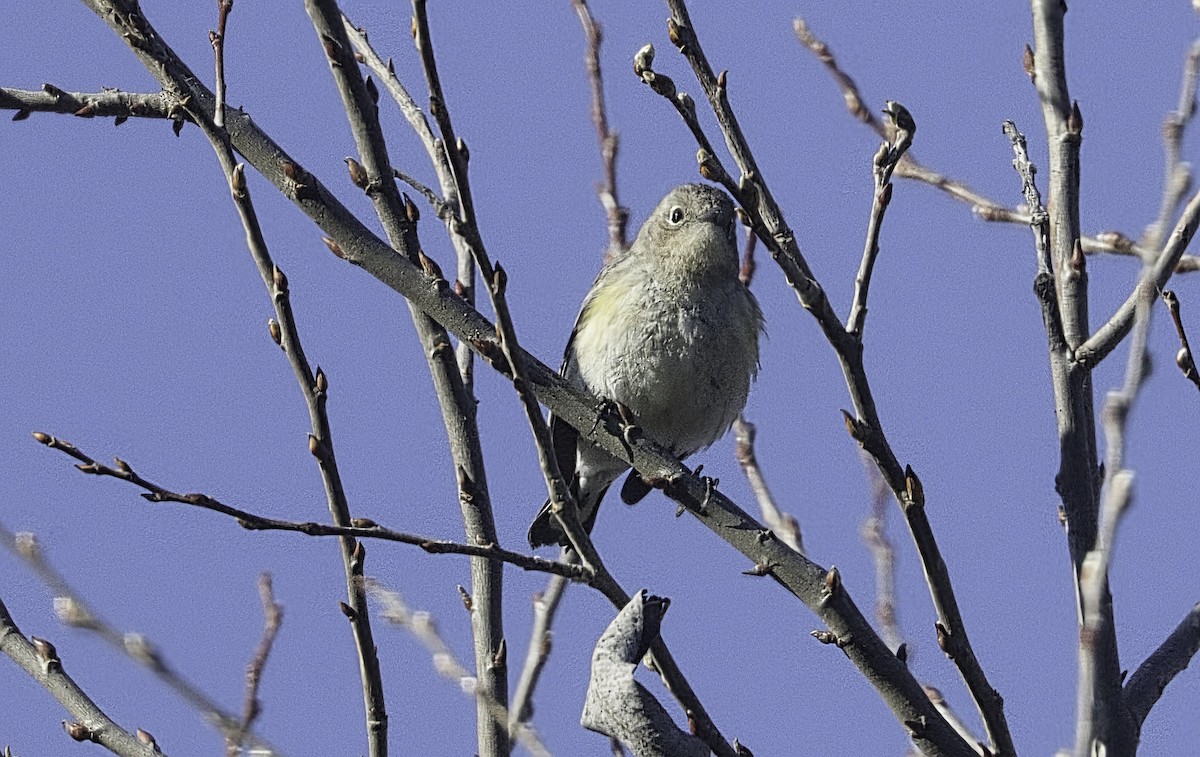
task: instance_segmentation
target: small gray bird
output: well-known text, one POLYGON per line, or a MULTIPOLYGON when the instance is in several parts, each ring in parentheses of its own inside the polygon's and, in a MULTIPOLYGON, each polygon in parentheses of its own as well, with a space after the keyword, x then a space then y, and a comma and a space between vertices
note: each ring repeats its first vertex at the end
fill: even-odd
MULTIPOLYGON (((631 410, 632 420, 650 440, 684 458, 714 443, 727 431, 744 406, 759 364, 758 339, 764 323, 755 297, 740 280, 733 203, 725 192, 704 184, 685 184, 670 190, 643 225, 632 245, 605 264, 585 299, 567 345, 561 374, 572 382, 631 410)), ((630 466, 584 440, 581 444, 576 430, 551 414, 550 423, 557 461, 578 503, 580 520, 590 533, 607 488, 630 466)), ((527 536, 532 547, 566 543, 566 539, 547 502, 534 521, 527 536)), ((628 505, 638 502, 651 488, 634 472, 622 487, 622 498, 628 505)))

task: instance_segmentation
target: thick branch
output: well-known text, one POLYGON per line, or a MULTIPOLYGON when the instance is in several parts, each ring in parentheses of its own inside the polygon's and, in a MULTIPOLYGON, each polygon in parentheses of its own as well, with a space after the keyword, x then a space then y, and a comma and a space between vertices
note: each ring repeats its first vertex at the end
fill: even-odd
MULTIPOLYGON (((1079 357, 1080 346, 1089 339, 1088 298, 1086 265, 1080 242, 1079 202, 1080 160, 1083 120, 1077 104, 1073 104, 1068 93, 1064 45, 1064 16, 1067 6, 1060 0, 1031 0, 1034 44, 1031 74, 1041 103, 1049 156, 1049 178, 1047 195, 1050 252, 1065 345, 1079 357)), ((1085 558, 1096 545, 1099 512, 1096 432, 1091 375, 1085 366, 1061 365, 1052 360, 1052 381, 1060 446, 1060 464, 1055 484, 1061 499, 1077 596, 1082 597, 1082 575, 1085 558)), ((1094 610, 1104 618, 1095 624, 1099 634, 1088 640, 1095 654, 1095 678, 1087 685, 1092 691, 1079 694, 1095 704, 1094 713, 1079 713, 1080 721, 1099 722, 1104 731, 1101 739, 1112 753, 1132 753, 1128 723, 1119 713, 1120 665, 1107 577, 1102 578, 1103 585, 1094 610)), ((1077 729, 1076 751, 1084 749, 1077 729)))
POLYGON ((7 88, 0 88, 0 110, 15 110, 13 121, 25 120, 33 112, 45 112, 69 114, 84 118, 105 117, 114 117, 118 126, 130 117, 183 120, 184 114, 174 104, 173 99, 164 92, 143 94, 109 90, 98 93, 67 92, 47 83, 40 92, 7 88))
POLYGON ((1200 648, 1200 604, 1196 604, 1167 638, 1137 669, 1130 677, 1123 690, 1123 701, 1139 731, 1149 713, 1175 676, 1187 668, 1190 662, 1200 648))

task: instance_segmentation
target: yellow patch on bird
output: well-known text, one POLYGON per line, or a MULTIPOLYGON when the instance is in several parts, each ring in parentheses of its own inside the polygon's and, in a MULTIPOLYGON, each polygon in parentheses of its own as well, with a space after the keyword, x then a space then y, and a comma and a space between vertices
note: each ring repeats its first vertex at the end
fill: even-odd
POLYGON ((575 355, 580 356, 603 355, 606 351, 606 344, 613 336, 613 329, 628 310, 627 299, 632 288, 637 282, 628 277, 611 277, 604 285, 593 290, 593 294, 586 302, 579 317, 574 347, 575 355))

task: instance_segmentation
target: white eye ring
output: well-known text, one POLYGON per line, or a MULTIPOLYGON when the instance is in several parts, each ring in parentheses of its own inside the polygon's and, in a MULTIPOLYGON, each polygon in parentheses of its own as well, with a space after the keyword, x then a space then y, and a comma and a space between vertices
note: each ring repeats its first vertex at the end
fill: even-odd
POLYGON ((677 225, 681 224, 684 218, 684 210, 679 206, 673 206, 668 215, 668 220, 671 225, 677 225))

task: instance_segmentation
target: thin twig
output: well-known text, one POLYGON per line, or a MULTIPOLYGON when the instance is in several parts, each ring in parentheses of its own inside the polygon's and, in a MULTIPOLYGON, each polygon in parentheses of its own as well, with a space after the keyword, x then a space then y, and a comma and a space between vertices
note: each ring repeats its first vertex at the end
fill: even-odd
POLYGON ((802 533, 798 520, 790 513, 784 512, 779 508, 767 484, 757 459, 754 446, 756 431, 754 424, 746 421, 744 415, 739 415, 733 426, 735 442, 735 457, 745 476, 761 512, 764 524, 789 547, 801 554, 805 554, 802 533))
POLYGON ((224 61, 224 42, 226 35, 227 20, 233 6, 233 0, 218 0, 218 17, 217 30, 209 32, 209 39, 214 51, 215 67, 215 105, 212 120, 214 126, 218 129, 224 129, 225 122, 226 83, 224 61))
MULTIPOLYGON (((1096 544, 1086 557, 1081 570, 1080 587, 1083 615, 1079 647, 1080 663, 1077 708, 1075 757, 1089 757, 1097 753, 1097 749, 1108 749, 1114 738, 1110 731, 1112 725, 1102 720, 1105 716, 1103 696, 1109 696, 1101 687, 1105 651, 1101 645, 1109 630, 1104 626, 1113 622, 1108 583, 1108 574, 1113 554, 1117 527, 1132 501, 1134 472, 1125 467, 1126 430, 1130 411, 1147 375, 1148 362, 1147 341, 1154 300, 1148 295, 1139 303, 1132 337, 1123 386, 1108 393, 1103 415, 1107 454, 1105 463, 1106 481, 1100 512, 1096 544)), ((1134 733, 1120 734, 1117 738, 1132 739, 1134 733)))
POLYGON ((1144 290, 1156 294, 1165 288, 1171 277, 1180 266, 1184 251, 1200 226, 1200 192, 1195 192, 1182 212, 1172 233, 1152 266, 1143 269, 1143 275, 1127 298, 1114 313, 1090 338, 1075 350, 1075 359, 1085 368, 1094 367, 1110 353, 1129 332, 1133 325, 1136 304, 1144 290))
POLYGON ((876 595, 875 614, 884 640, 892 650, 903 655, 907 659, 912 653, 904 640, 899 626, 897 609, 895 569, 896 557, 895 547, 887 533, 888 503, 889 489, 876 467, 869 464, 864 456, 863 462, 871 493, 871 507, 869 516, 865 518, 860 528, 860 533, 872 556, 876 575, 876 595))
POLYGON ((628 209, 620 204, 617 192, 616 173, 616 159, 619 146, 619 135, 609 128, 603 87, 600 52, 603 36, 601 27, 592 15, 586 0, 571 0, 587 38, 587 50, 585 61, 592 94, 591 114, 599 142, 604 168, 604 180, 597 185, 597 194, 606 213, 609 237, 609 256, 625 249, 629 214, 628 209))
MULTIPOLYGON (((19 557, 38 577, 53 595, 55 616, 66 626, 93 633, 114 649, 148 670, 214 727, 227 739, 238 729, 238 718, 231 712, 224 710, 215 699, 207 695, 170 665, 158 647, 141 633, 119 631, 85 600, 82 596, 50 562, 34 534, 26 532, 14 534, 0 523, 0 543, 19 557)), ((253 732, 245 732, 242 740, 267 753, 282 757, 282 752, 253 732)))
MULTIPOLYGON (((738 416, 733 427, 735 441, 734 456, 745 476, 759 507, 764 523, 786 544, 800 554, 805 554, 801 529, 798 520, 791 514, 781 510, 769 488, 756 456, 755 447, 756 427, 746 419, 743 413, 738 416)), ((751 286, 757 267, 755 257, 757 237, 747 226, 746 242, 743 250, 739 278, 746 287, 751 286)))
POLYGON ((233 506, 204 494, 175 492, 144 478, 119 458, 115 468, 99 463, 71 443, 38 431, 34 436, 36 440, 81 462, 76 468, 85 473, 115 478, 128 482, 147 491, 142 496, 150 502, 170 502, 188 505, 223 514, 235 519, 240 526, 248 530, 286 531, 317 537, 344 537, 360 539, 374 539, 417 546, 431 554, 458 554, 511 564, 524 570, 548 573, 575 581, 586 581, 588 575, 580 567, 503 549, 494 544, 484 545, 464 544, 403 532, 385 527, 368 518, 353 518, 348 526, 310 522, 296 522, 265 517, 233 506))
MULTIPOLYGON (((276 318, 268 330, 287 356, 308 411, 310 423, 308 448, 318 464, 325 490, 327 503, 334 525, 346 527, 352 525, 348 501, 335 455, 331 427, 326 410, 329 387, 328 375, 318 366, 314 373, 305 354, 292 308, 287 277, 271 258, 245 179, 243 164, 235 164, 233 149, 226 130, 215 128, 205 111, 189 108, 188 112, 210 141, 228 183, 233 201, 245 231, 247 247, 273 302, 276 318)), ((362 573, 365 554, 362 544, 352 537, 339 538, 347 589, 348 605, 343 605, 350 622, 360 664, 366 726, 371 757, 387 757, 387 718, 382 678, 365 598, 354 579, 362 573)))
POLYGON ((889 135, 877 152, 873 160, 874 191, 866 241, 859 271, 856 277, 853 299, 845 329, 861 342, 867 314, 867 301, 872 271, 879 252, 879 240, 883 220, 892 197, 893 187, 891 180, 893 172, 912 142, 916 128, 915 121, 903 106, 893 101, 888 101, 885 111, 889 117, 889 135))
MULTIPOLYGON (((534 611, 529 643, 526 656, 510 707, 509 730, 512 735, 531 719, 534 711, 533 695, 552 649, 553 640, 552 625, 568 582, 560 577, 551 577, 545 590, 535 595, 533 601, 534 611)), ((578 562, 574 551, 564 548, 560 560, 578 562)))
POLYGON ((1162 136, 1164 151, 1164 176, 1162 197, 1159 212, 1155 220, 1145 231, 1138 245, 1153 250, 1160 250, 1163 239, 1180 204, 1189 191, 1192 179, 1190 166, 1181 160, 1182 141, 1185 130, 1195 116, 1197 80, 1200 75, 1200 39, 1196 39, 1191 46, 1185 59, 1177 108, 1167 114, 1162 125, 1162 136))
POLYGON ((53 644, 37 637, 26 639, 0 599, 0 653, 10 658, 53 696, 75 720, 62 722, 67 735, 76 741, 97 743, 115 754, 125 757, 155 757, 164 753, 148 732, 138 728, 135 734, 125 730, 102 711, 66 672, 53 644))
MULTIPOLYGON (((940 173, 923 164, 910 153, 902 158, 895 170, 897 176, 926 184, 967 205, 974 215, 984 221, 1028 225, 1031 221, 1029 213, 1019 208, 1007 207, 984 195, 963 182, 940 173)), ((886 138, 886 128, 867 105, 852 77, 841 67, 827 43, 820 39, 801 17, 793 20, 794 31, 801 44, 808 49, 827 70, 841 91, 846 106, 852 117, 866 125, 882 138, 886 138)), ((1081 236, 1083 252, 1088 255, 1103 253, 1144 258, 1154 256, 1154 249, 1132 240, 1118 232, 1104 232, 1093 235, 1081 236)), ((1186 255, 1180 262, 1178 273, 1200 271, 1200 259, 1186 255)))
MULTIPOLYGON (((393 171, 378 114, 378 91, 363 80, 352 46, 345 18, 334 0, 306 0, 306 7, 325 49, 368 180, 364 188, 371 199, 392 247, 433 272, 437 269, 421 252, 417 232, 418 211, 407 197, 402 198, 393 178, 393 171)), ((471 388, 470 360, 457 362, 444 327, 409 303, 414 322, 429 364, 448 437, 458 485, 460 508, 468 542, 484 545, 498 543, 476 417, 476 403, 471 388)), ((503 640, 502 567, 493 561, 477 558, 471 560, 472 592, 477 608, 471 615, 475 646, 476 675, 491 699, 507 705, 507 665, 503 640)), ((493 723, 480 704, 477 715, 478 750, 481 757, 502 757, 509 753, 507 728, 493 723)), ((467 152, 465 144, 453 140, 445 144, 456 181, 458 210, 465 215, 470 208, 470 196, 463 193, 467 152)), ((457 292, 469 302, 472 295, 473 270, 460 254, 457 292)), ((422 9, 416 6, 415 26, 421 26, 422 9)), ((449 137, 443 126, 443 142, 449 137)))
MULTIPOLYGON (((509 717, 507 709, 503 703, 491 698, 486 688, 481 686, 478 681, 456 658, 439 633, 431 613, 410 610, 397 592, 388 589, 374 579, 363 579, 364 584, 372 597, 382 605, 381 618, 409 631, 425 646, 439 675, 457 684, 458 688, 472 696, 480 703, 489 719, 499 726, 507 727, 509 717)), ((549 753, 532 728, 526 727, 519 730, 515 735, 518 741, 535 757, 549 757, 549 753)))
POLYGON ((1181 316, 1179 299, 1172 290, 1163 290, 1162 297, 1168 308, 1177 332, 1181 347, 1176 356, 1176 364, 1183 373, 1184 377, 1193 382, 1200 390, 1200 373, 1197 368, 1181 316))
POLYGON ((227 754, 231 757, 237 757, 241 752, 245 734, 250 730, 261 712, 262 707, 258 696, 262 675, 283 620, 283 607, 274 600, 271 576, 268 572, 259 576, 258 586, 264 613, 264 626, 263 633, 254 655, 247 667, 245 692, 243 702, 243 711, 237 738, 227 740, 227 754))

